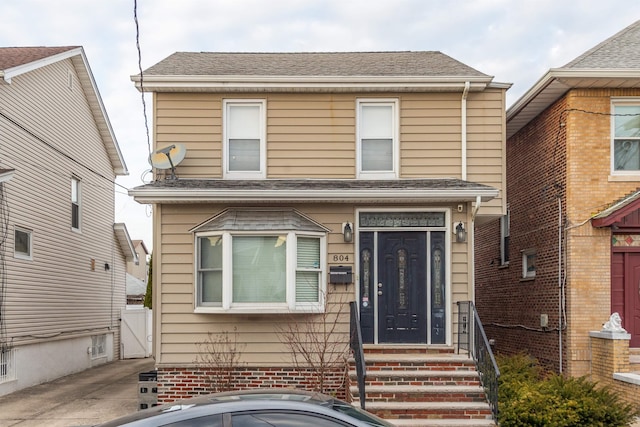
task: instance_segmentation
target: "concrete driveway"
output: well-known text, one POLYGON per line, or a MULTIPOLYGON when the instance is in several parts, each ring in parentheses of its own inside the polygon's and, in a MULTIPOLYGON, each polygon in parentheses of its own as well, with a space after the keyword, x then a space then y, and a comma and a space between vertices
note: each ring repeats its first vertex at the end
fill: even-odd
POLYGON ((138 411, 138 373, 154 370, 154 359, 130 359, 113 362, 60 378, 50 382, 18 391, 0 398, 0 427, 18 426, 23 427, 51 427, 88 426, 138 411))

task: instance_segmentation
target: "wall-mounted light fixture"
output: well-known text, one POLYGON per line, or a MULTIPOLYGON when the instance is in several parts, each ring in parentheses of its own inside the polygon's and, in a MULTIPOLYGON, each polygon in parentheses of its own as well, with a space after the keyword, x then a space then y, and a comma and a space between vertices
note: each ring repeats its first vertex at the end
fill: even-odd
POLYGON ((110 265, 107 263, 105 263, 104 266, 105 271, 109 271, 110 269, 110 265))
POLYGON ((342 224, 342 229, 344 240, 344 242, 348 243, 352 242, 353 238, 353 231, 351 223, 347 222, 342 224))
POLYGON ((458 243, 462 243, 466 242, 467 236, 467 232, 464 226, 464 222, 458 222, 455 227, 456 242, 458 243))

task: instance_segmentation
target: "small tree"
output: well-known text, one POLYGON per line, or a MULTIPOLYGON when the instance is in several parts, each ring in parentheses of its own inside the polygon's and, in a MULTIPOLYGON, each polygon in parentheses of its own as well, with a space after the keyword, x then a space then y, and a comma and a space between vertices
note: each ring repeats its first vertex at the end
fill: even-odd
POLYGON ((152 288, 153 290, 152 281, 152 254, 149 259, 148 270, 148 275, 146 291, 144 298, 143 306, 147 308, 152 309, 152 288))
POLYGON ((198 348, 198 354, 196 359, 196 363, 203 373, 210 385, 210 392, 232 391, 235 387, 234 370, 241 366, 240 361, 245 344, 238 344, 238 337, 239 335, 235 327, 233 333, 226 331, 219 333, 209 332, 205 340, 196 344, 198 348))
POLYGON ((289 350, 292 356, 294 366, 302 376, 304 372, 310 372, 310 382, 313 389, 321 393, 330 393, 330 377, 339 372, 346 375, 347 367, 347 359, 349 354, 348 341, 338 330, 347 304, 341 296, 339 301, 330 305, 327 300, 327 306, 321 314, 308 314, 291 316, 288 322, 277 327, 277 332, 280 340, 289 350), (329 311, 330 307, 337 308, 334 312, 329 311))

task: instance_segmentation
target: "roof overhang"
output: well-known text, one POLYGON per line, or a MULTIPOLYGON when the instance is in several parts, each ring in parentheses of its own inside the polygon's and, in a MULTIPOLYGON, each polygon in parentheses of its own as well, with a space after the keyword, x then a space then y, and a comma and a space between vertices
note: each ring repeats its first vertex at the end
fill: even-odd
POLYGON ((511 137, 534 118, 560 98, 569 90, 575 88, 625 88, 638 87, 640 83, 640 69, 584 69, 558 68, 551 69, 508 109, 506 114, 507 126, 506 138, 511 137))
POLYGON ((15 169, 0 169, 0 183, 6 182, 10 180, 11 180, 15 172, 15 169))
POLYGON ((448 186, 443 188, 438 180, 431 180, 435 185, 430 186, 428 180, 415 180, 409 181, 397 180, 395 185, 385 181, 377 185, 369 181, 362 184, 356 180, 345 180, 323 181, 304 180, 266 180, 267 185, 253 185, 245 181, 242 185, 212 188, 206 185, 207 181, 202 179, 203 185, 195 186, 191 185, 165 186, 159 183, 134 188, 128 192, 138 202, 144 204, 163 203, 335 203, 420 203, 443 202, 474 202, 479 196, 484 203, 499 196, 499 189, 482 185, 473 185, 464 187, 448 186), (421 186, 403 186, 403 183, 421 181, 421 186))
POLYGON ((128 231, 124 223, 114 223, 113 228, 118 242, 124 254, 127 261, 139 262, 137 254, 134 248, 133 242, 130 238, 128 231))
POLYGON ((615 202, 610 206, 592 217, 591 222, 594 227, 606 227, 614 225, 616 223, 620 222, 628 215, 639 209, 640 209, 640 190, 630 194, 615 202))
POLYGON ((470 83, 469 91, 482 91, 489 87, 508 89, 511 85, 492 82, 492 76, 482 77, 474 76, 466 77, 382 76, 311 76, 307 77, 289 76, 216 76, 184 75, 144 75, 142 83, 139 75, 130 76, 137 89, 147 92, 360 92, 364 91, 373 92, 393 91, 398 92, 433 91, 460 91, 464 90, 466 82, 470 83))

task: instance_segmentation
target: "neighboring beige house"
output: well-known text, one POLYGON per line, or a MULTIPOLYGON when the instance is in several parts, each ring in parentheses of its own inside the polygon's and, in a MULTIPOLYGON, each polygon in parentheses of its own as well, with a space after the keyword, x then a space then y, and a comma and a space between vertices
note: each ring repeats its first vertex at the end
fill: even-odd
MULTIPOLYGON (((349 340, 349 301, 357 301, 365 348, 369 352, 441 354, 454 358, 457 341, 457 301, 474 300, 473 224, 500 217, 505 211, 505 92, 510 87, 439 52, 283 53, 192 53, 177 52, 132 79, 140 90, 153 93, 153 132, 156 150, 176 145, 169 153, 178 159, 174 179, 169 169, 155 169, 155 181, 129 191, 138 202, 154 205, 154 354, 158 371, 159 399, 164 402, 208 390, 197 379, 199 344, 207 339, 207 333, 232 333, 242 345, 234 387, 279 386, 312 387, 303 373, 293 368, 292 353, 283 342, 282 329, 315 321, 333 323, 335 318, 321 313, 339 314, 333 339, 346 346, 349 340), (455 232, 459 223, 468 234, 457 243, 455 232)), ((330 389, 341 395, 347 393, 339 371, 330 389)))
POLYGON ((125 306, 125 276, 126 260, 135 258, 134 249, 124 224, 114 224, 114 179, 128 173, 82 47, 0 47, 0 169, 14 169, 12 178, 0 183, 3 261, 0 276, 0 395, 120 358, 120 308, 125 306))
POLYGON ((147 248, 143 240, 132 240, 132 241, 136 255, 136 259, 127 262, 127 273, 131 275, 140 281, 146 283, 148 279, 148 258, 150 253, 147 248))

